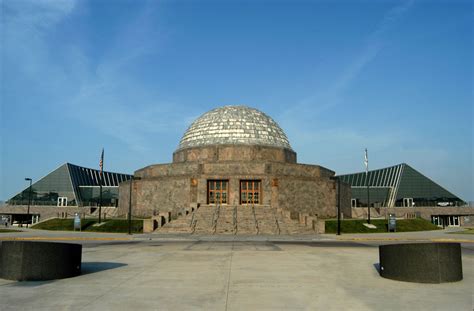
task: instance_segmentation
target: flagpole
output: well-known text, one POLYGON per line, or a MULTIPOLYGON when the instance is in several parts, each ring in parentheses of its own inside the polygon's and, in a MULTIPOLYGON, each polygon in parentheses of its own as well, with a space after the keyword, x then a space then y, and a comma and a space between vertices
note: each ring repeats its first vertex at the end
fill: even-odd
POLYGON ((102 149, 101 157, 100 162, 100 173, 99 184, 100 188, 99 203, 99 221, 98 219, 99 225, 101 222, 101 216, 102 198, 102 190, 103 172, 104 149, 102 149))
POLYGON ((368 152, 366 147, 365 152, 365 159, 366 173, 366 177, 367 195, 368 215, 367 223, 370 224, 371 220, 370 219, 370 192, 369 187, 370 187, 369 183, 368 166, 368 152))

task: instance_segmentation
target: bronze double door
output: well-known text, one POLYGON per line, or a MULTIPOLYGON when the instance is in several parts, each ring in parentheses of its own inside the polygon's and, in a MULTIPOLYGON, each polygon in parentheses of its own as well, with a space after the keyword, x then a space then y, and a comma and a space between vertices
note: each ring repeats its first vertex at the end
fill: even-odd
MULTIPOLYGON (((261 180, 240 180, 240 204, 244 205, 253 204, 259 204, 261 201, 261 180)), ((229 180, 208 180, 208 204, 228 204, 229 196, 229 180)))

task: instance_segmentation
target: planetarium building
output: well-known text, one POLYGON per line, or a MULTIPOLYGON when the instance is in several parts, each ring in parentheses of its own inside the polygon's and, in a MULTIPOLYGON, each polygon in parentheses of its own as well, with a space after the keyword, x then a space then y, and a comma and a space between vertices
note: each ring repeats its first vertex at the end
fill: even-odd
POLYGON ((119 197, 120 214, 128 212, 131 192, 133 210, 132 214, 138 216, 150 216, 167 213, 175 220, 186 215, 189 210, 207 210, 210 219, 200 221, 213 223, 216 230, 217 219, 235 226, 239 217, 243 217, 247 213, 255 219, 258 227, 258 215, 262 213, 261 228, 266 223, 273 222, 278 225, 277 210, 280 214, 293 215, 302 214, 325 218, 336 217, 337 193, 341 193, 343 209, 350 213, 350 186, 344 184, 339 191, 333 177, 335 172, 317 165, 297 164, 297 156, 283 130, 271 117, 256 109, 244 106, 225 106, 207 112, 194 121, 184 134, 174 155, 172 163, 151 165, 135 171, 132 186, 129 181, 120 184, 119 197), (273 215, 265 218, 263 214, 273 215))

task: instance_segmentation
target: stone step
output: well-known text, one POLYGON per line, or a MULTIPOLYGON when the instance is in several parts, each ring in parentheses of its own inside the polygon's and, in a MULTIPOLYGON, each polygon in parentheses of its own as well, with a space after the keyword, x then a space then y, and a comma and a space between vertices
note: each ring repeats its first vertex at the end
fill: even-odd
POLYGON ((194 234, 257 234, 257 225, 258 227, 258 234, 278 234, 280 228, 280 234, 314 234, 313 230, 301 224, 297 221, 284 216, 282 212, 268 206, 239 206, 235 206, 225 205, 217 207, 212 205, 203 205, 192 214, 181 216, 177 219, 172 221, 159 230, 160 232, 181 233, 192 233, 191 221, 194 220, 196 223, 194 234), (237 212, 237 231, 235 231, 234 214, 235 209, 237 212), (214 217, 218 217, 216 223, 214 217))

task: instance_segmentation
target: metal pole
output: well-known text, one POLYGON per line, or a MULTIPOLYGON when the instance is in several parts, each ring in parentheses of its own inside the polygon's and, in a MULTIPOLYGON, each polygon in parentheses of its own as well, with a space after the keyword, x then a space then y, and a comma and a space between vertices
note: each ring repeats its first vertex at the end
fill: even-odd
POLYGON ((369 189, 370 185, 369 187, 369 177, 367 172, 367 194, 368 210, 368 224, 370 224, 370 198, 369 191, 370 193, 369 189))
POLYGON ((341 231, 341 224, 340 213, 341 215, 340 206, 340 201, 341 203, 340 197, 341 193, 340 188, 340 179, 341 178, 337 177, 338 196, 337 203, 337 235, 340 235, 341 231))
POLYGON ((128 221, 128 234, 131 235, 131 221, 132 203, 132 184, 134 179, 132 175, 132 178, 130 179, 129 196, 129 204, 128 221))
POLYGON ((29 197, 27 211, 27 221, 26 226, 28 229, 28 222, 30 211, 31 200, 32 184, 32 179, 30 178, 26 178, 24 179, 30 182, 29 191, 29 197))
POLYGON ((369 178, 368 161, 368 152, 366 147, 365 152, 365 157, 366 173, 366 177, 367 195, 367 200, 368 216, 367 223, 370 224, 370 203, 369 186, 369 178))
POLYGON ((101 215, 102 199, 102 172, 100 172, 100 180, 99 178, 100 187, 99 204, 99 218, 98 222, 100 225, 101 221, 101 215))

